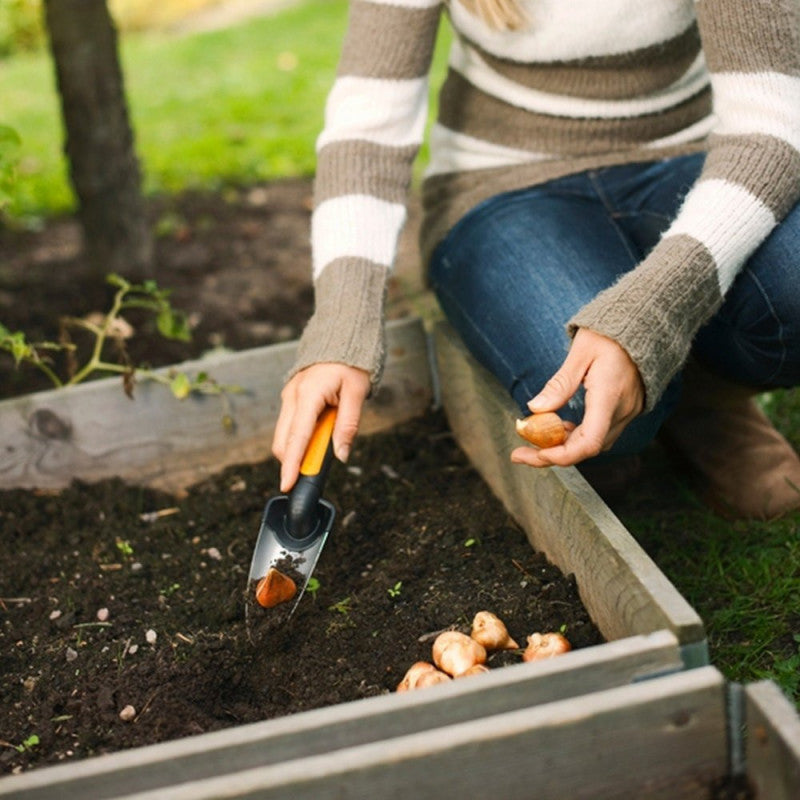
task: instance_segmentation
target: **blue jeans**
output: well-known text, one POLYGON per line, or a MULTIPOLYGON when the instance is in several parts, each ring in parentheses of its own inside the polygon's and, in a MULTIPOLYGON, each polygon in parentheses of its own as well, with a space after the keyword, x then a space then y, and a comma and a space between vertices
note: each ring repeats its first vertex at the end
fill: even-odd
MULTIPOLYGON (((572 175, 540 185, 495 196, 474 208, 453 227, 434 252, 429 269, 430 281, 443 310, 474 356, 501 381, 524 413, 527 403, 562 364, 570 343, 564 328, 570 316, 646 257, 675 216, 686 193, 699 175, 704 156, 693 155, 657 162, 618 166, 572 175)), ((736 382, 764 389, 800 384, 800 209, 798 205, 752 256, 726 296, 723 306, 696 336, 692 353, 722 376, 736 382)), ((638 452, 652 440, 677 401, 680 388, 679 374, 670 384, 653 410, 631 422, 610 452, 618 454, 638 452)), ((583 395, 580 391, 561 412, 563 417, 578 423, 583 415, 583 395)))

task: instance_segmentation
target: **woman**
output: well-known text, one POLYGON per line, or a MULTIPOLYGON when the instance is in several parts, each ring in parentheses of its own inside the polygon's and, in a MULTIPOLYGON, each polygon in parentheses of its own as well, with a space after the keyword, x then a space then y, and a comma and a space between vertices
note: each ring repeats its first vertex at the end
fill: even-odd
POLYGON ((800 25, 796 0, 461 0, 354 0, 336 80, 327 100, 325 127, 319 139, 312 233, 316 310, 301 339, 298 363, 285 387, 273 448, 282 465, 282 489, 291 487, 315 419, 325 403, 339 405, 334 451, 346 461, 366 396, 379 379, 383 360, 383 295, 402 224, 413 159, 422 140, 426 118, 427 80, 440 14, 448 13, 454 34, 423 190, 422 254, 443 309, 475 356, 500 379, 523 410, 558 410, 572 425, 565 444, 548 449, 518 448, 511 459, 533 466, 607 464, 639 451, 664 427, 665 437, 701 472, 711 502, 741 516, 774 517, 800 506, 800 459, 751 400, 757 390, 800 383, 800 210, 800 25))

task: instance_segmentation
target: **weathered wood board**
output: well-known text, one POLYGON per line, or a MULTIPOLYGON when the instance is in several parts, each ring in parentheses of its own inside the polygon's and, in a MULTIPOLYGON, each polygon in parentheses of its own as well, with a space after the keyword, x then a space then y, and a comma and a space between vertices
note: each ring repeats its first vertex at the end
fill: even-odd
POLYGON ((798 800, 800 796, 800 719, 794 706, 781 692, 778 686, 770 681, 762 681, 745 687, 746 764, 747 773, 759 799, 770 800, 798 800))
MULTIPOLYGON (((119 378, 106 379, 69 388, 38 393, 0 402, 0 488, 61 488, 75 479, 93 481, 113 476, 175 493, 230 464, 256 462, 269 456, 284 377, 294 361, 297 342, 219 355, 175 367, 194 375, 204 370, 221 384, 241 387, 243 392, 226 395, 229 410, 218 396, 193 395, 178 402, 164 386, 149 381, 138 384, 132 400, 124 395, 119 378), (227 410, 235 424, 230 431, 222 423, 227 410)), ((418 415, 429 409, 432 395, 425 333, 417 318, 390 324, 388 331, 386 376, 378 393, 366 404, 361 431, 376 432, 418 415)))
POLYGON ((574 467, 538 470, 510 463, 510 452, 521 443, 513 425, 520 412, 491 374, 474 361, 448 323, 438 323, 434 335, 443 404, 455 436, 483 478, 527 532, 533 548, 546 554, 564 573, 574 573, 583 602, 606 638, 613 639, 665 628, 671 630, 682 644, 688 667, 708 663, 707 645, 701 619, 574 467))
POLYGON ((485 719, 580 697, 592 698, 605 689, 637 684, 679 671, 682 666, 677 642, 670 632, 663 632, 578 651, 539 664, 516 664, 473 679, 464 679, 427 691, 384 695, 268 721, 61 766, 50 767, 0 781, 0 797, 12 796, 20 800, 111 798, 120 795, 145 793, 152 795, 161 789, 172 798, 174 786, 187 782, 195 784, 233 774, 273 768, 310 759, 329 758, 333 753, 385 742, 384 753, 394 753, 393 741, 421 733, 467 723, 481 731, 485 719))

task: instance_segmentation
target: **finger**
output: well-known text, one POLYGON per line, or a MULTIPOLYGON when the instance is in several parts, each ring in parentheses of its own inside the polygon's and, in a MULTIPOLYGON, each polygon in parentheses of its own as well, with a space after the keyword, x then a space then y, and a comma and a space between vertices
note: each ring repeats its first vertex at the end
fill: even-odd
POLYGON ((586 374, 588 364, 579 351, 573 347, 569 352, 564 362, 557 372, 549 379, 541 391, 529 402, 528 406, 532 413, 537 413, 557 410, 566 404, 579 388, 586 374))
POLYGON ((347 461, 358 430, 363 404, 369 392, 370 385, 369 378, 365 372, 364 376, 365 380, 358 383, 354 381, 343 386, 339 400, 339 404, 336 422, 333 433, 334 454, 343 463, 347 461))
POLYGON ((295 400, 291 385, 287 385, 282 393, 281 398, 281 406, 273 435, 272 448, 272 453, 278 460, 282 462, 285 454, 287 435, 291 427, 291 421, 293 417, 295 409, 295 400))
POLYGON ((299 400, 287 434, 283 460, 281 465, 280 488, 281 492, 288 492, 296 481, 299 474, 299 470, 318 418, 325 406, 325 401, 323 397, 317 396, 310 398, 305 394, 303 399, 299 400))

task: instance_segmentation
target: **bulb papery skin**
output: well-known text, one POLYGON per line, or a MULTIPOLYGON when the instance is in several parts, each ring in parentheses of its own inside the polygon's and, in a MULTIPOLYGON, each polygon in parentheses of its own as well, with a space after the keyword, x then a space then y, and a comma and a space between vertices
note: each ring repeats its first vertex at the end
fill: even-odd
POLYGON ((452 681, 451 677, 445 673, 435 668, 425 672, 421 675, 413 688, 416 689, 421 689, 442 683, 447 683, 452 681))
POLYGON ((539 633, 535 633, 527 637, 528 644, 523 654, 523 661, 529 662, 551 658, 565 653, 571 650, 571 645, 567 639, 560 633, 553 632, 543 634, 539 633))
POLYGON ((429 662, 421 661, 417 661, 409 668, 401 681, 398 685, 396 691, 403 692, 418 688, 418 684, 421 678, 426 674, 430 672, 438 672, 435 666, 429 662))
POLYGON ((297 594, 297 588, 293 579, 271 566, 265 577, 260 580, 256 588, 256 600, 263 608, 271 608, 281 603, 291 600, 297 594))
POLYGON ((487 611, 480 611, 474 616, 470 637, 488 650, 518 649, 519 645, 509 634, 505 624, 494 613, 487 611))
POLYGON ((484 664, 475 664, 467 670, 456 677, 460 679, 471 676, 490 672, 490 669, 484 664))
POLYGON ((516 433, 521 437, 538 448, 548 448, 562 444, 566 439, 567 431, 561 418, 554 412, 544 412, 531 415, 522 419, 515 420, 516 433))
POLYGON ((454 677, 461 675, 476 664, 484 664, 487 658, 486 648, 467 635, 457 631, 446 631, 438 636, 433 645, 433 661, 443 671, 454 677))

